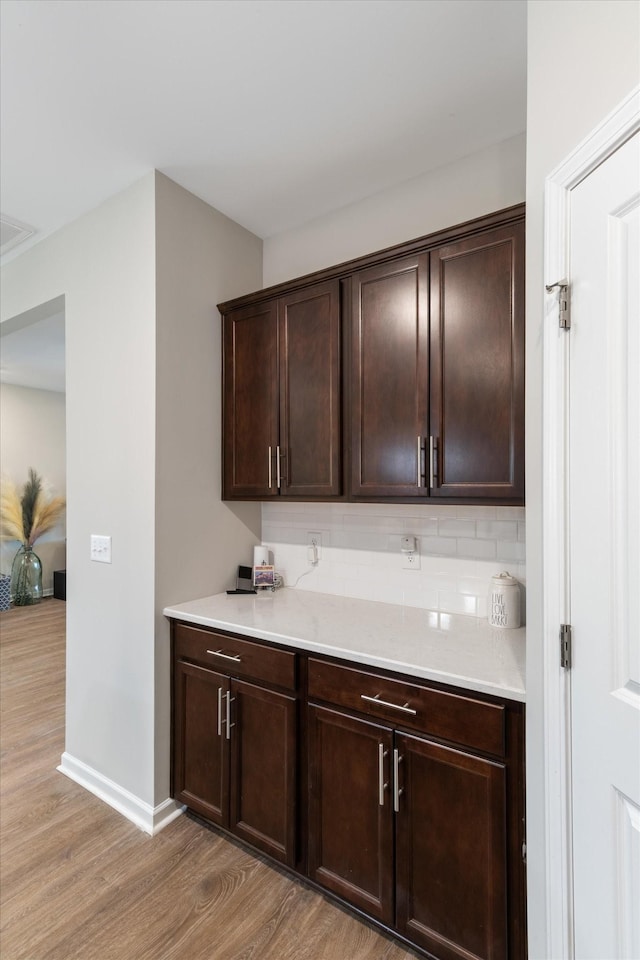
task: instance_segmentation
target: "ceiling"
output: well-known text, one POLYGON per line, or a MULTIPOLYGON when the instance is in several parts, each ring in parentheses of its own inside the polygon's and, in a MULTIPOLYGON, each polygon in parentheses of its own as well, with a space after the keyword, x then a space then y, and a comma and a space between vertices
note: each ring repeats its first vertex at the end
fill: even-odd
POLYGON ((0 7, 0 195, 2 215, 35 231, 1 258, 5 263, 156 168, 260 237, 270 237, 525 131, 526 111, 526 0, 2 0, 0 7))

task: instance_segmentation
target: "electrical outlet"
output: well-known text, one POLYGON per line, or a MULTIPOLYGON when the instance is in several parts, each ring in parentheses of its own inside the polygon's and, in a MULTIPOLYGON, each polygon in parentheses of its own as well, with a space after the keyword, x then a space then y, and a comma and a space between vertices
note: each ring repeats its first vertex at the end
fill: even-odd
POLYGON ((90 548, 90 560, 98 562, 111 563, 111 536, 91 535, 90 548))
POLYGON ((420 570, 420 554, 417 549, 410 552, 402 552, 402 568, 405 569, 420 570))
POLYGON ((322 538, 322 534, 319 532, 308 532, 307 536, 308 556, 311 562, 316 562, 321 558, 322 538), (315 547, 315 553, 313 552, 315 547))

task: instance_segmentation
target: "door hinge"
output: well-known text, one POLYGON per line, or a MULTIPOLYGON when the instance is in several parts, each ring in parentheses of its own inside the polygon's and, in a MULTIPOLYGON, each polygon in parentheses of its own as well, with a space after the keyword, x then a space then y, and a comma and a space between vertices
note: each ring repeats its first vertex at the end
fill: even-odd
POLYGON ((570 303, 569 284, 568 280, 564 279, 551 284, 546 285, 546 290, 549 294, 555 289, 559 290, 557 295, 559 308, 559 328, 568 330, 571 326, 570 315, 570 303))
POLYGON ((527 860, 527 848, 526 841, 523 841, 522 844, 521 849, 522 859, 525 864, 526 864, 527 860))
POLYGON ((568 624, 561 624, 560 629, 560 659, 561 667, 566 668, 570 668, 572 664, 572 627, 568 624))

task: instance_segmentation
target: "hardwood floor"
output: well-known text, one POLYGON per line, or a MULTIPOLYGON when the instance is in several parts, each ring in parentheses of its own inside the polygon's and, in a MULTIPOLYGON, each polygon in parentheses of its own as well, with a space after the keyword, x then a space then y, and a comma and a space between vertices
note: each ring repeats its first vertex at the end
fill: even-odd
POLYGON ((186 816, 181 816, 155 837, 148 837, 115 811, 55 770, 64 748, 64 680, 65 602, 49 599, 38 605, 0 613, 1 726, 0 857, 0 955, 3 960, 290 960, 415 960, 416 955, 353 917, 318 894, 186 816))

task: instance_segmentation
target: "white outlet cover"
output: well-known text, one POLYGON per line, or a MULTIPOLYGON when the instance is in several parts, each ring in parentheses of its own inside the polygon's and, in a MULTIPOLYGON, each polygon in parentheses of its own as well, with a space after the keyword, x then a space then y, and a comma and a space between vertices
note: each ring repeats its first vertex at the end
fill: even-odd
POLYGON ((93 561, 107 563, 111 563, 111 536, 97 535, 91 535, 90 558, 93 561))
MULTIPOLYGON (((315 562, 321 558, 322 548, 322 532, 311 531, 307 533, 307 544, 308 548, 316 548, 315 562)), ((310 549, 308 549, 307 554, 310 561, 314 562, 310 549)))
POLYGON ((415 551, 402 553, 402 568, 405 569, 420 570, 420 554, 417 550, 415 551))

